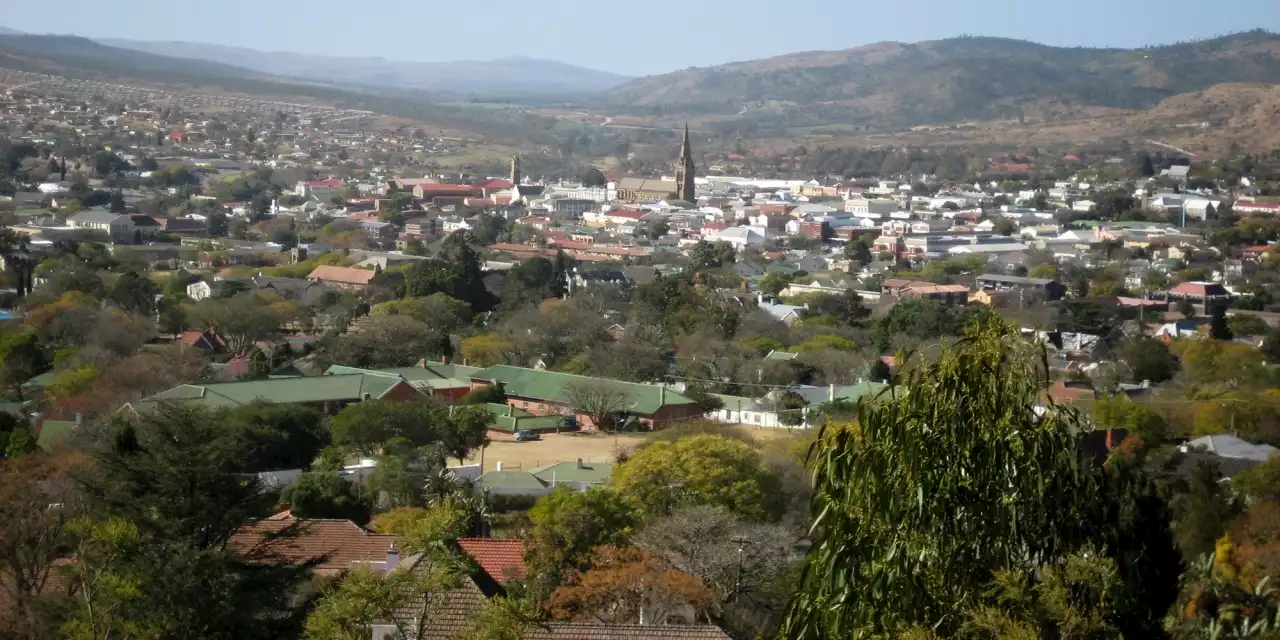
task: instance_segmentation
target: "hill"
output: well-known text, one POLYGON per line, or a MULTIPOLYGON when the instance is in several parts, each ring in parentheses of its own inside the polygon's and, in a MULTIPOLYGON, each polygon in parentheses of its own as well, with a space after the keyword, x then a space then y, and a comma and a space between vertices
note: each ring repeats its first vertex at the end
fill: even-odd
POLYGON ((1177 94, 1202 90, 1219 83, 1280 83, 1280 36, 1261 30, 1208 40, 1138 49, 1063 48, 1010 39, 967 37, 911 44, 884 42, 842 51, 802 53, 642 78, 613 89, 607 95, 607 106, 621 113, 743 118, 794 126, 843 123, 885 128, 1024 117, 1023 109, 1068 111, 1091 108, 1148 109, 1177 94))
POLYGON ((232 65, 271 75, 293 77, 328 83, 427 90, 431 92, 464 95, 578 94, 600 91, 617 86, 632 78, 548 60, 512 57, 488 61, 426 62, 393 61, 375 57, 338 57, 267 51, 194 42, 158 42, 123 40, 100 40, 105 45, 160 55, 203 60, 232 65))

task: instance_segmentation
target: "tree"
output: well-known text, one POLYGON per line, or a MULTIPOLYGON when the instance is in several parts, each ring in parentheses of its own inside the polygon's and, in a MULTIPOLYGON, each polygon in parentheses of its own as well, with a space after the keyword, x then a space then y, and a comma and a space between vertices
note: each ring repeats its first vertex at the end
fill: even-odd
POLYGON ((1179 369, 1178 361, 1164 342, 1148 337, 1138 337, 1127 341, 1121 353, 1121 358, 1131 371, 1133 382, 1149 381, 1157 384, 1172 379, 1179 369))
MULTIPOLYGON (((653 555, 639 549, 610 547, 595 549, 589 570, 580 573, 567 585, 557 588, 551 595, 547 605, 553 617, 565 620, 585 619, 606 624, 670 625, 670 617, 690 608, 695 617, 711 603, 713 596, 697 577, 663 567, 653 555)), ((696 620, 687 619, 684 624, 691 624, 696 620)))
POLYGON ((624 385, 601 379, 584 379, 567 384, 564 390, 565 398, 576 411, 590 418, 593 426, 602 431, 611 430, 615 425, 615 416, 628 410, 636 402, 628 388, 624 385))
POLYGON ((645 234, 652 240, 657 240, 667 235, 671 229, 668 221, 665 217, 653 217, 645 223, 645 234))
POLYGON ((691 506, 676 510, 671 515, 651 521, 634 539, 634 544, 652 553, 673 569, 695 576, 713 593, 714 600, 707 613, 735 637, 773 637, 791 591, 789 573, 796 563, 792 549, 797 537, 783 525, 752 523, 723 510, 707 506, 691 506))
POLYGON ((229 221, 227 215, 220 211, 214 211, 207 216, 206 222, 207 232, 210 238, 226 237, 229 232, 229 221))
POLYGON ((528 629, 538 626, 541 612, 526 599, 504 596, 487 598, 481 610, 473 614, 471 626, 463 633, 460 640, 521 640, 528 629))
POLYGON ((487 445, 489 441, 487 436, 488 428, 493 422, 493 416, 486 407, 468 406, 466 407, 454 407, 447 419, 439 430, 439 444, 443 452, 463 463, 470 453, 487 445))
POLYGON ((466 363, 471 366, 486 367, 506 362, 508 356, 514 349, 514 343, 496 334, 484 334, 463 339, 460 344, 460 350, 466 363))
POLYGON ((282 320, 277 311, 266 299, 255 294, 245 293, 229 298, 211 298, 203 300, 192 308, 192 319, 199 327, 213 330, 225 343, 227 351, 233 355, 245 355, 255 343, 273 335, 279 330, 282 320))
MULTIPOLYGON (((83 488, 94 516, 120 520, 139 531, 137 548, 106 564, 107 570, 137 581, 128 591, 135 596, 121 606, 120 616, 128 625, 159 625, 165 637, 242 638, 276 638, 296 633, 305 604, 293 597, 308 578, 313 563, 291 564, 266 548, 240 549, 230 539, 247 524, 270 514, 274 500, 244 463, 255 444, 230 435, 217 415, 199 407, 161 405, 115 428, 109 444, 95 455, 95 472, 84 477, 83 488)), ((287 545, 296 531, 286 531, 272 541, 287 545)))
POLYGON ((784 272, 769 272, 761 281, 758 286, 760 291, 775 296, 788 287, 793 280, 792 276, 784 272))
POLYGON ((590 167, 584 174, 582 178, 582 184, 586 187, 604 187, 608 183, 606 176, 598 169, 594 167, 590 167))
POLYGON ((36 639, 56 635, 51 623, 37 600, 55 576, 55 563, 61 557, 70 539, 68 524, 80 511, 79 500, 68 472, 75 469, 80 461, 75 457, 25 456, 0 462, 0 593, 6 596, 9 610, 0 613, 0 619, 14 638, 36 639))
POLYGON ((275 404, 265 401, 258 401, 228 409, 221 418, 229 434, 247 443, 253 443, 252 453, 242 464, 254 471, 309 468, 319 452, 329 442, 329 434, 320 411, 307 406, 298 404, 275 404))
POLYGON ((1273 456, 1269 460, 1245 469, 1231 479, 1232 488, 1254 503, 1267 502, 1273 502, 1280 503, 1280 456, 1273 456))
POLYGON ((1216 340, 1231 341, 1234 337, 1226 318, 1226 304, 1216 304, 1212 306, 1209 334, 1212 339, 1216 340))
POLYGON ((777 520, 781 513, 779 477, 762 466, 760 455, 746 442, 710 434, 690 436, 673 442, 654 442, 638 451, 614 472, 613 485, 619 492, 630 497, 648 513, 661 515, 669 513, 681 502, 712 505, 748 518, 768 520, 777 520))
POLYGON ((129 271, 119 277, 108 296, 111 301, 126 311, 140 315, 149 316, 155 309, 155 298, 159 291, 157 285, 148 278, 144 277, 133 271, 129 271))
POLYGON ((1037 265, 1030 268, 1028 272, 1028 277, 1046 279, 1056 279, 1058 276, 1058 271, 1056 267, 1052 265, 1037 265))
POLYGON ((870 263, 873 259, 870 241, 867 236, 862 236, 847 244, 844 249, 843 253, 846 258, 864 266, 870 263))
POLYGON ((425 399, 421 401, 405 402, 390 400, 371 400, 348 405, 331 420, 331 431, 333 442, 338 445, 351 447, 366 453, 381 453, 386 443, 394 438, 402 438, 417 448, 440 441, 440 432, 448 418, 447 411, 441 405, 425 399))
POLYGON ((587 569, 593 548, 605 545, 624 546, 639 521, 639 515, 629 499, 607 488, 594 487, 584 492, 562 489, 541 497, 527 515, 532 528, 531 543, 524 557, 528 568, 530 594, 536 599, 545 599, 571 572, 587 569))
POLYGON ((18 398, 22 400, 22 384, 45 370, 50 363, 37 335, 33 332, 15 332, 0 335, 0 379, 18 398))
POLYGON ((1079 462, 1075 433, 1088 429, 1076 408, 1053 406, 1039 413, 1041 391, 1048 383, 1044 350, 1024 343, 1015 327, 993 324, 968 330, 961 345, 943 350, 936 363, 923 364, 904 373, 894 394, 860 400, 856 426, 824 425, 809 456, 814 473, 814 541, 780 635, 787 638, 855 637, 864 634, 894 636, 913 628, 926 628, 945 638, 955 632, 960 622, 955 616, 1002 571, 1014 571, 1030 579, 1049 567, 1063 567, 1071 555, 1096 546, 1116 563, 1122 585, 1109 600, 1106 621, 1136 638, 1158 634, 1160 621, 1175 595, 1170 585, 1180 568, 1169 537, 1164 503, 1145 474, 1132 462, 1116 458, 1107 466, 1079 462))
POLYGON ((85 517, 73 521, 67 528, 76 560, 66 572, 75 597, 74 608, 60 629, 65 637, 76 640, 104 640, 144 631, 155 633, 154 624, 138 623, 133 614, 143 598, 141 587, 144 578, 125 561, 139 552, 142 542, 141 533, 135 525, 123 519, 115 518, 97 521, 85 517))
POLYGON ((1187 482, 1188 490, 1176 496, 1172 503, 1174 515, 1173 531, 1178 546, 1187 560, 1192 562, 1203 554, 1212 552, 1218 539, 1225 533, 1227 524, 1236 512, 1229 493, 1220 483, 1221 478, 1214 464, 1202 462, 1196 466, 1187 482))
POLYGON ((350 520, 359 525, 364 525, 370 519, 372 506, 370 500, 360 494, 355 483, 347 480, 337 473, 327 472, 317 472, 303 474, 281 494, 281 500, 289 504, 293 515, 300 518, 350 520))
POLYGON ((1183 315, 1184 318, 1189 319, 1193 318, 1197 315, 1194 304, 1189 298, 1181 298, 1177 304, 1177 309, 1179 313, 1183 315))
POLYGON ((1262 336, 1268 334, 1271 329, 1267 323, 1257 316, 1245 313, 1238 313, 1229 317, 1227 321, 1229 331, 1234 335, 1243 336, 1262 336))
POLYGON ((1146 154, 1143 154, 1140 162, 1139 173, 1142 177, 1151 177, 1155 175, 1155 170, 1150 156, 1146 154))
POLYGON ((839 296, 823 293, 811 296, 808 300, 806 315, 826 316, 835 318, 840 324, 847 326, 860 326, 864 320, 871 315, 871 309, 866 306, 859 295, 851 290, 847 290, 839 296))
POLYGON ((434 550, 412 565, 395 569, 384 576, 364 568, 353 569, 344 579, 327 588, 306 620, 304 637, 308 640, 352 640, 368 637, 373 623, 390 624, 395 629, 393 638, 424 638, 443 597, 463 580, 466 574, 465 566, 457 556, 441 550, 434 550))

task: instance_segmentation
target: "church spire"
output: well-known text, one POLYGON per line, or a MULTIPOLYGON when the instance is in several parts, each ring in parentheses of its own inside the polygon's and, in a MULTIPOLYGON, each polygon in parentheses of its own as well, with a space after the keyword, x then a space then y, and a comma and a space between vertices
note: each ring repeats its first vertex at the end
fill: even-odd
POLYGON ((689 129, 686 121, 684 129, 684 134, 679 157, 676 168, 677 198, 681 200, 693 203, 697 203, 694 177, 696 172, 696 168, 692 156, 689 129))

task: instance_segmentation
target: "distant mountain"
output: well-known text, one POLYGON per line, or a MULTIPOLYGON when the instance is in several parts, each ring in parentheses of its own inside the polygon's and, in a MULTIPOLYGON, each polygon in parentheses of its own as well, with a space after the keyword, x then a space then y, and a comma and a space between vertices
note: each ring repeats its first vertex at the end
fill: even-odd
POLYGON ((332 57, 283 52, 266 52, 252 49, 193 42, 155 42, 104 39, 102 44, 160 55, 204 60, 237 66, 272 75, 293 77, 328 83, 425 90, 437 93, 497 95, 542 94, 576 94, 597 92, 617 86, 632 79, 627 77, 553 61, 516 57, 485 61, 436 62, 403 62, 374 57, 332 57))
POLYGON ((54 35, 0 35, 0 67, 105 81, 131 79, 192 84, 217 80, 251 80, 268 78, 265 74, 229 65, 199 60, 173 58, 107 46, 82 37, 54 35))
POLYGON ((0 35, 23 35, 23 32, 15 30, 0 26, 0 35))
POLYGON ((838 123, 893 127, 1021 117, 1025 113, 1096 107, 1147 109, 1176 94, 1202 90, 1219 83, 1280 83, 1280 37, 1262 30, 1201 41, 1136 49, 1061 48, 1010 39, 967 37, 911 44, 884 42, 842 51, 802 53, 641 78, 610 90, 607 104, 619 114, 702 116, 800 126, 838 123))

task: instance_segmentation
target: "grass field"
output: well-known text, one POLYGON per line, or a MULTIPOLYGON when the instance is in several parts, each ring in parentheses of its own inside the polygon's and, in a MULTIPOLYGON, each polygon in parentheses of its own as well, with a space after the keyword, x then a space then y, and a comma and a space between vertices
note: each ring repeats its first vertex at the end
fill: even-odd
MULTIPOLYGON (((483 453, 484 471, 495 471, 500 460, 505 470, 522 470, 527 471, 559 462, 573 461, 580 458, 585 462, 604 463, 614 463, 617 451, 627 451, 648 440, 655 434, 649 433, 622 433, 617 435, 592 433, 545 434, 542 440, 530 442, 516 442, 511 435, 491 435, 491 443, 483 453)), ((760 429, 743 426, 739 427, 760 443, 786 438, 791 435, 786 429, 760 429)), ((482 455, 478 452, 467 460, 468 464, 480 463, 482 455)))

